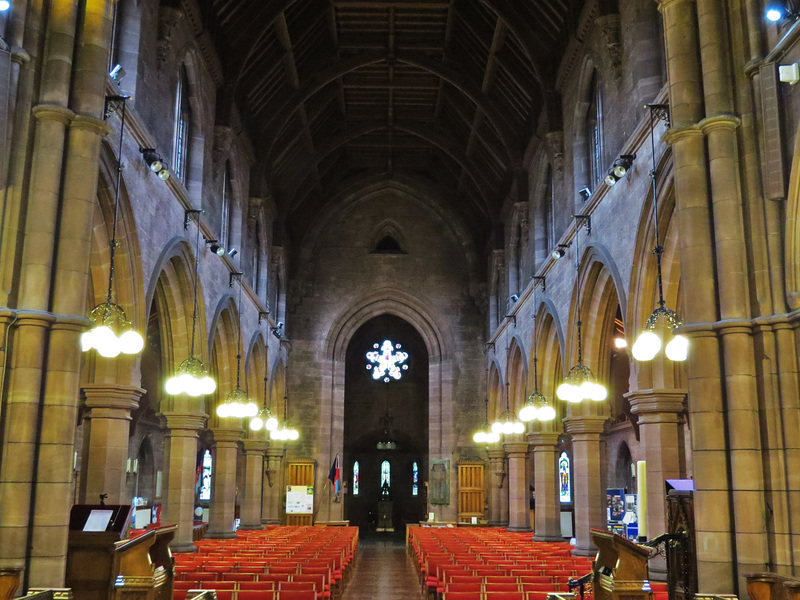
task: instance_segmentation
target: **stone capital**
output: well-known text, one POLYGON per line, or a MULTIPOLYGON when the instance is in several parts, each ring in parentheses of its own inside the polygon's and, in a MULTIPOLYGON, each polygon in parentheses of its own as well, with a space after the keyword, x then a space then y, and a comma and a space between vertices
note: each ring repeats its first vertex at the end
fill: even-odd
POLYGON ((88 131, 104 137, 110 133, 111 129, 109 125, 105 120, 86 115, 76 115, 70 124, 70 128, 88 131))
POLYGON ((669 414, 673 417, 684 410, 684 401, 687 391, 684 389, 644 389, 629 392, 623 395, 629 400, 632 413, 640 415, 669 414))
POLYGON ((670 145, 674 145, 688 138, 700 138, 704 135, 702 130, 697 124, 680 127, 672 128, 667 131, 662 138, 664 142, 670 145))
POLYGON ((256 454, 260 453, 262 454, 266 453, 267 449, 267 442, 262 440, 248 439, 242 440, 245 454, 256 454))
POLYGON ((731 131, 735 131, 741 124, 741 119, 735 115, 729 114, 724 114, 706 118, 699 122, 699 125, 704 134, 720 129, 731 131))
POLYGON ((162 413, 166 421, 167 429, 170 430, 170 434, 174 436, 173 432, 183 431, 186 432, 193 432, 195 436, 204 427, 207 417, 204 413, 162 413))
POLYGON ((599 436, 603 432, 605 423, 608 418, 600 416, 574 416, 564 418, 565 431, 572 436, 587 435, 599 436))
POLYGON ((214 445, 218 446, 223 445, 235 445, 241 440, 243 431, 240 429, 221 429, 215 428, 211 430, 214 438, 214 445))
POLYGON ((50 104, 41 104, 32 108, 32 115, 39 121, 57 121, 67 126, 74 118, 76 113, 69 109, 58 105, 50 104))
POLYGON ((526 455, 529 447, 528 442, 508 442, 503 444, 504 449, 509 456, 509 458, 514 457, 518 457, 522 455, 526 455))
POLYGON ((285 455, 285 449, 269 446, 266 451, 266 455, 268 459, 282 459, 285 455))
POLYGON ((491 462, 500 461, 504 460, 506 456, 505 449, 491 449, 493 450, 488 450, 487 454, 491 462))
POLYGON ((139 407, 139 400, 146 391, 138 386, 119 384, 88 383, 81 387, 81 392, 85 401, 85 407, 90 410, 89 418, 100 416, 108 418, 119 418, 130 419, 130 412, 139 407))
POLYGON ((667 9, 680 4, 687 3, 695 3, 697 0, 656 0, 658 4, 658 10, 663 12, 667 9))
POLYGON ((537 432, 539 433, 534 433, 528 436, 529 443, 533 448, 535 452, 537 448, 544 447, 549 450, 558 444, 559 434, 554 432, 537 432))

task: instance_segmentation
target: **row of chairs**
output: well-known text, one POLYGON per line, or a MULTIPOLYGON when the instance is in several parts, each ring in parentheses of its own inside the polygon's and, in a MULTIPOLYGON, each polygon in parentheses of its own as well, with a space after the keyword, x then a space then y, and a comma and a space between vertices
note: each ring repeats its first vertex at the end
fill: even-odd
MULTIPOLYGON (((316 596, 314 591, 278 590, 267 590, 256 592, 232 592, 231 595, 226 595, 225 592, 216 591, 218 600, 315 600, 316 596)), ((174 600, 184 600, 191 598, 204 591, 204 589, 192 589, 187 592, 175 593, 174 600)))

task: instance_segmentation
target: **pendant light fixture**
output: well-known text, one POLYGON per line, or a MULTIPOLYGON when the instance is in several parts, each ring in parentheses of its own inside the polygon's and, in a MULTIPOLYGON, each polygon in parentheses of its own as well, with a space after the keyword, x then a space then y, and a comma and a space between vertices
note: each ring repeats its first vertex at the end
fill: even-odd
POLYGON ((602 384, 598 383, 597 379, 590 369, 582 361, 582 331, 580 281, 579 277, 580 267, 579 236, 581 220, 587 223, 587 232, 591 232, 591 224, 590 217, 586 215, 574 215, 576 222, 575 245, 576 289, 577 337, 577 364, 570 369, 564 381, 556 390, 557 397, 563 401, 578 403, 584 400, 602 401, 607 398, 607 390, 602 384))
POLYGON ((278 425, 278 421, 273 415, 268 405, 268 353, 265 348, 265 355, 264 376, 263 380, 264 384, 263 405, 261 409, 257 415, 251 419, 249 426, 252 431, 259 431, 263 429, 270 431, 277 429, 278 425))
POLYGON ((106 301, 94 307, 89 314, 89 319, 95 324, 94 328, 82 334, 80 338, 82 351, 96 350, 101 357, 116 358, 120 353, 129 354, 138 354, 143 350, 144 340, 141 334, 134 330, 123 308, 114 302, 113 282, 115 267, 115 254, 119 243, 116 238, 121 186, 123 141, 125 130, 127 101, 130 96, 108 96, 106 100, 106 115, 115 110, 121 103, 121 121, 118 151, 117 174, 114 201, 114 213, 111 239, 109 245, 109 277, 106 301))
POLYGON ((488 421, 488 374, 489 370, 487 365, 485 372, 486 385, 485 408, 485 420, 483 425, 473 436, 473 442, 480 444, 490 444, 499 442, 500 438, 499 433, 495 433, 491 428, 488 421))
MULTIPOLYGON (((493 433, 507 435, 524 433, 525 426, 510 409, 509 396, 509 389, 510 385, 507 375, 505 386, 505 410, 493 424, 491 428, 493 433)), ((508 325, 509 318, 514 320, 516 326, 516 319, 515 315, 506 315, 506 361, 508 364, 509 356, 508 325)), ((509 371, 507 363, 507 372, 509 371)))
POLYGON ((287 418, 288 408, 288 358, 287 363, 284 368, 284 388, 285 392, 284 397, 284 409, 283 422, 280 426, 270 431, 270 439, 277 441, 294 441, 299 439, 299 432, 291 426, 287 418))
MULTIPOLYGON (((240 383, 241 373, 242 343, 242 338, 241 325, 237 329, 238 344, 236 360, 237 362, 237 369, 236 388, 227 394, 223 402, 219 404, 216 410, 217 416, 221 418, 244 418, 257 416, 258 411, 258 407, 249 397, 246 391, 241 388, 240 383)), ((239 282, 238 313, 241 320, 242 290, 243 286, 241 278, 243 274, 239 273, 231 273, 231 284, 234 278, 237 278, 239 282)))
POLYGON ((536 288, 539 279, 544 283, 544 277, 540 278, 535 278, 532 293, 533 317, 533 369, 534 391, 528 398, 527 402, 520 410, 519 417, 521 421, 526 422, 537 420, 544 422, 555 420, 556 411, 544 395, 539 392, 538 385, 538 354, 537 329, 536 324, 538 308, 536 300, 536 288))
POLYGON ((682 324, 676 312, 666 307, 663 291, 662 270, 662 260, 664 249, 659 242, 658 210, 657 201, 657 175, 654 136, 654 129, 656 120, 662 120, 669 124, 669 110, 666 104, 649 104, 650 117, 652 165, 650 174, 652 182, 653 206, 653 214, 655 245, 653 252, 656 256, 657 268, 658 305, 647 319, 643 330, 632 347, 632 356, 639 361, 651 361, 661 349, 662 341, 655 331, 658 322, 662 318, 672 337, 665 347, 665 354, 668 359, 675 362, 681 362, 687 360, 689 341, 685 336, 674 334, 674 330, 682 324))
POLYGON ((199 262, 200 216, 203 211, 198 209, 185 210, 184 229, 188 228, 189 216, 194 215, 197 220, 197 226, 195 256, 194 291, 194 298, 190 353, 188 358, 181 363, 173 376, 166 381, 165 390, 168 395, 176 395, 185 393, 193 397, 210 394, 216 390, 216 383, 209 375, 205 366, 194 354, 198 312, 198 294, 199 262))

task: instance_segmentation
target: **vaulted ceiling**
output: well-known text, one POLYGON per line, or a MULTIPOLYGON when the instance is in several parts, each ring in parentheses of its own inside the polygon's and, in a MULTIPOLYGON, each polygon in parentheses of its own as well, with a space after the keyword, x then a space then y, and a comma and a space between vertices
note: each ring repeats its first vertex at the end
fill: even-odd
POLYGON ((354 182, 396 177, 422 181, 436 188, 472 229, 478 248, 487 240, 516 176, 523 179, 521 167, 524 150, 541 118, 546 129, 559 129, 554 90, 555 71, 573 30, 583 0, 206 0, 203 11, 223 61, 228 88, 226 105, 237 104, 256 147, 257 170, 275 198, 290 236, 300 238, 311 220, 341 188, 354 182))

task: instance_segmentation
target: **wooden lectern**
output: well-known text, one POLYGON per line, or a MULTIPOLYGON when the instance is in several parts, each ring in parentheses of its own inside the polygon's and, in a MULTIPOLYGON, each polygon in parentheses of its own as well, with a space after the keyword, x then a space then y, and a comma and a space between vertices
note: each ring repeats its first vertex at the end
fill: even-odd
POLYGON ((642 589, 644 581, 648 579, 647 561, 650 553, 648 549, 637 545, 618 535, 603 530, 591 529, 592 542, 597 546, 598 552, 593 566, 594 592, 594 600, 649 600, 652 591, 642 589))
POLYGON ((74 505, 71 511, 66 572, 66 584, 79 600, 172 600, 173 561, 168 545, 174 536, 177 525, 151 530, 135 539, 122 539, 127 533, 131 507, 123 505, 74 505))

